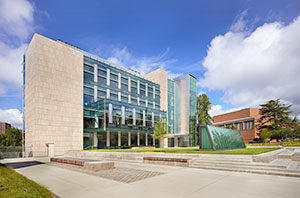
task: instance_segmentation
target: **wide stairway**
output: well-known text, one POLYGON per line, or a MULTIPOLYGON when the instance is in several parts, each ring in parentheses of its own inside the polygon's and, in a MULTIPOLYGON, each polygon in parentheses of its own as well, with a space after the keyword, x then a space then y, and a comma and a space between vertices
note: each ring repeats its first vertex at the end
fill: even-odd
POLYGON ((269 163, 253 162, 251 156, 218 156, 220 155, 211 156, 213 155, 203 156, 200 158, 194 160, 190 167, 196 168, 217 170, 232 171, 245 172, 250 173, 263 174, 276 175, 287 176, 300 177, 300 161, 294 161, 290 158, 285 156, 287 155, 291 156, 295 153, 288 151, 278 155, 277 159, 269 163))

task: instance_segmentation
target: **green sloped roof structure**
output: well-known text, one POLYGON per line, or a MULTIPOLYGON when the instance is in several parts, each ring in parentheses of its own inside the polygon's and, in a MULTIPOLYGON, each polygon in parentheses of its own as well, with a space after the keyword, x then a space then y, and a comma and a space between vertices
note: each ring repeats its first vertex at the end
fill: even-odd
POLYGON ((221 150, 230 149, 245 148, 245 145, 241 134, 240 131, 225 128, 206 125, 204 125, 200 127, 200 147, 201 149, 214 150, 221 150))

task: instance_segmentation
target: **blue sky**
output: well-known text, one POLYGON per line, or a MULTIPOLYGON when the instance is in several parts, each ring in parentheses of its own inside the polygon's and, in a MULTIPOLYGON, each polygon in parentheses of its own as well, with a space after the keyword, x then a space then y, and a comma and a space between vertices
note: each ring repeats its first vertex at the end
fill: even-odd
POLYGON ((298 74, 300 65, 299 59, 295 55, 299 47, 295 46, 289 54, 285 54, 290 48, 287 43, 297 44, 300 40, 295 35, 299 30, 300 0, 293 0, 279 1, 273 0, 257 1, 251 0, 232 0, 228 1, 214 0, 199 1, 187 0, 183 1, 169 0, 140 0, 66 1, 0 0, 0 119, 9 121, 20 127, 20 117, 22 113, 22 96, 21 91, 22 79, 20 63, 24 52, 32 36, 36 32, 55 40, 61 39, 80 47, 85 50, 116 63, 135 69, 143 73, 162 67, 169 72, 172 78, 182 74, 190 73, 198 78, 198 93, 206 93, 214 106, 212 115, 246 107, 256 107, 266 100, 280 98, 286 102, 294 104, 294 110, 296 115, 300 114, 300 95, 281 90, 291 90, 299 85, 300 81, 290 82, 293 78, 287 76, 298 74), (273 78, 264 78, 263 74, 270 71, 277 78, 276 83, 271 83, 273 78), (278 55, 284 52, 284 56, 278 60, 278 55), (283 38, 290 34, 288 42, 283 38), (293 59, 292 67, 287 61, 293 59), (279 71, 283 70, 288 70, 286 74, 279 71), (16 117, 12 120, 8 120, 10 116, 16 117), (277 51, 283 47, 283 51, 277 51))

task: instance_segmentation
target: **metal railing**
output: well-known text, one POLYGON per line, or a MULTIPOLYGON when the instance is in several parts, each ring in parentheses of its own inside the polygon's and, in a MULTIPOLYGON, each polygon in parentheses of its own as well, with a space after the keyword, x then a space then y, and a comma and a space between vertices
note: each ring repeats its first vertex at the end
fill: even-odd
POLYGON ((0 159, 11 158, 15 158, 22 157, 22 146, 0 146, 0 159))

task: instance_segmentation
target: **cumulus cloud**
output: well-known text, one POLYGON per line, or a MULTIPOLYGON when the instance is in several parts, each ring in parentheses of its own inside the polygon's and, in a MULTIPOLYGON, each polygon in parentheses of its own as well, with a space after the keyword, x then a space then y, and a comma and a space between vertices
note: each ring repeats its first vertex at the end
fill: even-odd
POLYGON ((0 109, 0 122, 5 122, 9 123, 13 126, 18 128, 22 128, 23 123, 23 119, 22 118, 23 114, 17 109, 0 109))
POLYGON ((21 90, 22 80, 22 73, 21 75, 22 67, 23 55, 27 47, 27 40, 29 36, 33 31, 34 27, 34 7, 29 1, 25 0, 0 0, 0 95, 5 94, 10 89, 21 90))
POLYGON ((242 107, 236 108, 230 108, 224 109, 223 106, 222 106, 218 104, 219 105, 213 105, 210 111, 209 112, 210 115, 213 116, 223 114, 234 111, 237 111, 243 109, 242 107))
POLYGON ((216 36, 211 42, 207 51, 207 55, 204 59, 203 64, 206 70, 203 78, 199 80, 198 85, 213 90, 221 90, 225 92, 223 100, 237 107, 257 107, 259 104, 264 103, 268 100, 280 98, 283 102, 295 104, 293 109, 296 115, 300 115, 300 94, 299 90, 300 84, 300 17, 298 17, 289 24, 285 25, 279 22, 267 23, 255 29, 251 32, 247 30, 243 29, 243 25, 237 25, 234 31, 230 31, 223 35, 216 36))
POLYGON ((178 60, 172 59, 168 59, 167 56, 169 52, 169 48, 163 53, 161 55, 150 57, 139 57, 135 56, 128 50, 126 46, 122 48, 114 48, 112 51, 111 55, 107 60, 115 64, 123 66, 128 67, 139 72, 143 74, 147 73, 158 68, 162 68, 166 69, 166 65, 176 62, 178 60))
POLYGON ((0 33, 3 34, 10 36, 15 36, 21 40, 26 39, 33 30, 33 26, 34 18, 33 14, 34 10, 33 6, 29 1, 25 0, 0 0, 0 33))

